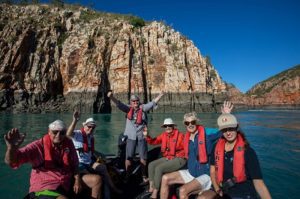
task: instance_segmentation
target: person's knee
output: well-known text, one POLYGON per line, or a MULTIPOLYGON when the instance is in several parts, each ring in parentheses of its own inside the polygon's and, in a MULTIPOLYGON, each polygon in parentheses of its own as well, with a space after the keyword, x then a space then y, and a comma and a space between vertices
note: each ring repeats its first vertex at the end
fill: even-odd
POLYGON ((100 175, 96 175, 94 174, 89 177, 91 179, 89 179, 91 183, 92 187, 101 187, 102 183, 102 177, 100 175))
POLYGON ((198 195, 197 199, 209 199, 203 195, 198 195))
POLYGON ((97 162, 95 162, 92 166, 93 169, 95 170, 98 166, 103 165, 97 162))
POLYGON ((161 180, 162 184, 164 184, 168 185, 170 181, 170 177, 167 175, 163 175, 162 178, 162 182, 161 180))
POLYGON ((160 167, 158 166, 154 168, 154 171, 156 175, 162 175, 163 173, 163 169, 160 167))

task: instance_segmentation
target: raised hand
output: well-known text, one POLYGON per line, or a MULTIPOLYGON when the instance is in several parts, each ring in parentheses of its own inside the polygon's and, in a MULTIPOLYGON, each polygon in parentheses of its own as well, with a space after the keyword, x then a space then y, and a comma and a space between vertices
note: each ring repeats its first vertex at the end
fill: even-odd
POLYGON ((17 148, 23 143, 24 139, 26 136, 26 134, 21 134, 17 128, 14 128, 9 131, 8 132, 8 133, 4 135, 4 139, 6 143, 7 147, 13 148, 17 148))
POLYGON ((113 94, 114 93, 110 90, 109 92, 108 90, 107 97, 109 97, 110 98, 113 94))
POLYGON ((77 110, 75 110, 73 114, 73 120, 78 121, 80 118, 80 112, 77 110))
POLYGON ((223 106, 221 108, 221 112, 224 113, 231 113, 232 110, 234 106, 233 106, 232 102, 228 101, 224 101, 223 106))
POLYGON ((148 130, 146 125, 143 130, 143 135, 146 137, 148 134, 148 130))
POLYGON ((164 96, 163 95, 165 94, 165 90, 161 90, 160 95, 164 96))

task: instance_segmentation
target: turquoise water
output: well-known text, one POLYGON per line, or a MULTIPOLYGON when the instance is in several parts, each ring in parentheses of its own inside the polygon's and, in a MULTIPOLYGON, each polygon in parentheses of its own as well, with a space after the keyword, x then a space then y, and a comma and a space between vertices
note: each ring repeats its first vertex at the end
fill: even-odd
MULTIPOLYGON (((252 146, 257 152, 261 165, 265 182, 274 198, 296 199, 300 197, 300 131, 300 111, 249 111, 236 114, 245 133, 252 146)), ((30 165, 23 165, 19 170, 12 170, 3 162, 6 146, 3 137, 4 133, 13 127, 17 127, 23 132, 28 133, 24 143, 25 144, 41 137, 47 130, 48 124, 56 119, 63 119, 68 125, 72 118, 72 114, 19 114, 15 115, 9 114, 0 114, 0 130, 1 134, 0 141, 0 198, 11 199, 20 199, 28 192, 29 183, 30 165)), ((96 140, 96 150, 106 153, 116 153, 118 136, 124 128, 125 123, 124 114, 119 112, 114 114, 102 115, 82 115, 80 122, 82 122, 88 117, 92 116, 99 122, 95 134, 96 140)), ((177 124, 179 129, 185 129, 182 123, 183 113, 174 113, 170 114, 149 114, 149 129, 151 134, 155 136, 161 132, 160 126, 165 117, 172 117, 177 124)), ((201 119, 201 123, 209 127, 216 127, 216 122, 217 114, 204 113, 199 115, 201 119)))

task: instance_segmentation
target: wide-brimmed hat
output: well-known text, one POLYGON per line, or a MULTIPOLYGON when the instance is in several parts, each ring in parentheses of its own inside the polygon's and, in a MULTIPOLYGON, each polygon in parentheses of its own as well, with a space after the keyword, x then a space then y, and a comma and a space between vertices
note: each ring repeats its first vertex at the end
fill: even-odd
POLYGON ((48 126, 51 131, 59 131, 66 130, 66 126, 63 121, 59 120, 55 120, 55 121, 49 124, 49 126, 48 126))
POLYGON ((227 128, 235 128, 239 125, 238 124, 236 117, 234 115, 227 113, 225 113, 220 115, 217 121, 219 127, 219 131, 220 130, 227 128))
POLYGON ((176 126, 176 125, 171 118, 166 118, 164 121, 164 122, 161 126, 163 129, 165 125, 171 125, 176 126))
POLYGON ((83 124, 83 126, 87 125, 96 126, 96 121, 92 118, 88 118, 83 124))
POLYGON ((138 96, 136 95, 131 95, 130 100, 131 101, 139 101, 140 100, 138 96))

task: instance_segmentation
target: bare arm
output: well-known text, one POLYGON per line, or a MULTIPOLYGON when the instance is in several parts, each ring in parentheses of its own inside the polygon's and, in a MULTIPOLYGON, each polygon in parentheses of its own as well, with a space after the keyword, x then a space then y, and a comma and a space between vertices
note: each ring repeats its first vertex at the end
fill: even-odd
POLYGON ((76 109, 73 114, 73 118, 72 122, 68 128, 66 135, 69 137, 73 137, 74 135, 74 130, 78 121, 80 118, 80 114, 76 109))
POLYGON ((218 195, 219 194, 221 197, 223 194, 220 187, 217 183, 216 178, 216 172, 215 167, 216 166, 212 165, 210 167, 210 175, 211 179, 214 189, 218 195))
POLYGON ((23 142, 26 135, 24 134, 20 134, 18 129, 16 128, 12 128, 8 133, 4 135, 4 139, 6 143, 7 147, 7 150, 5 156, 5 163, 9 165, 11 165, 15 163, 17 163, 17 157, 16 159, 17 153, 17 151, 19 147, 23 142))
POLYGON ((162 92, 154 99, 153 100, 157 105, 158 102, 164 94, 164 91, 160 91, 162 92))
POLYGON ((261 199, 270 199, 272 198, 269 191, 264 182, 262 179, 253 179, 254 186, 256 191, 259 195, 261 199))
POLYGON ((73 191, 77 194, 81 192, 82 188, 82 181, 79 174, 80 173, 76 173, 74 176, 74 180, 73 191))
POLYGON ((110 91, 107 93, 107 97, 108 97, 116 104, 118 104, 118 100, 114 97, 112 91, 110 91))

